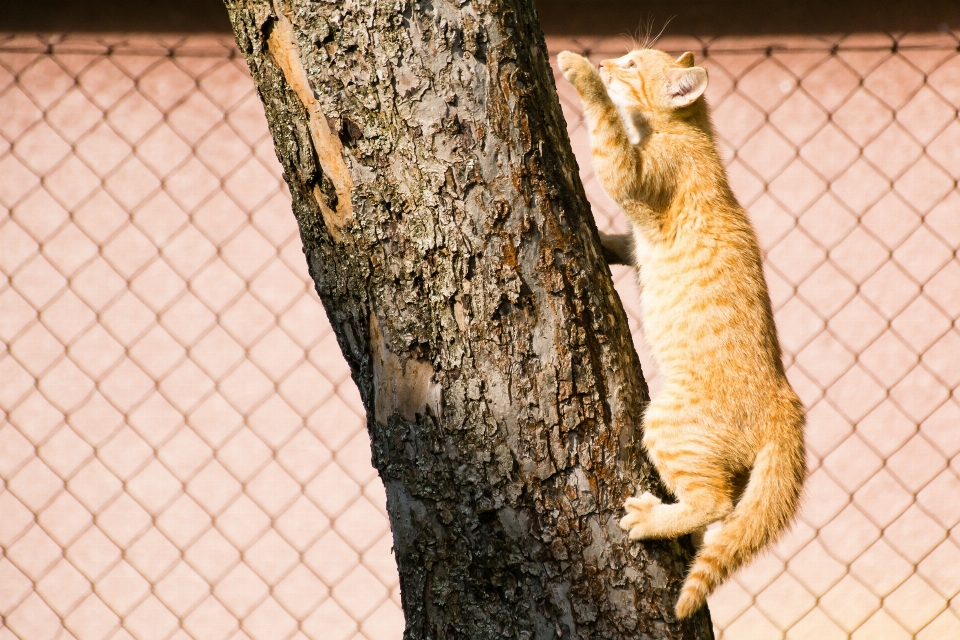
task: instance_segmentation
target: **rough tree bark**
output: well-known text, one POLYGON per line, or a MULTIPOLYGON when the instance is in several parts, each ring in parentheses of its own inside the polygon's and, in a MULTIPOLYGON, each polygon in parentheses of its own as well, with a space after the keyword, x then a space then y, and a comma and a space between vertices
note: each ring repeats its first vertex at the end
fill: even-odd
POLYGON ((366 407, 374 461, 386 487, 408 639, 712 638, 707 611, 680 625, 671 612, 691 553, 688 540, 632 544, 616 526, 624 497, 657 483, 637 446, 641 412, 647 393, 623 311, 604 261, 568 140, 535 11, 530 0, 226 0, 235 32, 260 93, 292 198, 310 271, 366 407))

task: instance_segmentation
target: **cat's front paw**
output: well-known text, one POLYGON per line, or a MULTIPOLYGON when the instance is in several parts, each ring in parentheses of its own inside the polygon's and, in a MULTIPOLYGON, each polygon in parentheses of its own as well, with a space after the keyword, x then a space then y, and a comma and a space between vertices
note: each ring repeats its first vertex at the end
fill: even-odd
POLYGON ((568 51, 561 51, 557 57, 557 65, 561 72, 568 81, 576 87, 582 86, 582 84, 595 76, 598 77, 598 72, 590 62, 584 57, 578 54, 568 51))
POLYGON ((627 514, 618 522, 621 528, 628 531, 630 538, 636 540, 648 537, 648 523, 653 509, 662 503, 660 499, 647 491, 639 496, 628 498, 624 504, 627 514))

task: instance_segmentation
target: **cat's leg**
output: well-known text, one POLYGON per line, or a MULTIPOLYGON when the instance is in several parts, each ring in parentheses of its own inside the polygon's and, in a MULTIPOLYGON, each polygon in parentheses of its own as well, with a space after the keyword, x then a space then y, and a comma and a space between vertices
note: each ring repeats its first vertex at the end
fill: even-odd
POLYGON ((715 460, 715 443, 698 438, 697 430, 689 426, 695 419, 674 408, 664 411, 663 406, 672 404, 669 392, 663 393, 650 407, 644 421, 644 447, 666 486, 677 499, 676 504, 664 504, 652 494, 645 493, 625 501, 626 515, 621 519, 620 526, 629 531, 631 538, 672 538, 695 532, 709 524, 724 518, 732 512, 734 506, 728 471, 715 460))
MULTIPOLYGON (((713 541, 717 539, 725 522, 725 518, 718 521, 714 527, 709 529, 705 526, 690 534, 693 539, 694 547, 698 549, 704 545, 710 545, 713 541)), ((730 484, 731 494, 731 501, 734 506, 739 502, 749 477, 749 473, 745 472, 741 472, 733 474, 730 484)))
POLYGON ((621 205, 634 199, 639 185, 641 162, 638 150, 630 141, 619 111, 611 99, 597 69, 584 57, 565 50, 558 55, 557 64, 564 76, 576 89, 581 99, 584 115, 590 138, 594 170, 608 194, 621 205))
POLYGON ((712 537, 712 531, 704 531, 707 525, 728 515, 734 507, 723 490, 700 488, 692 490, 687 489, 678 491, 678 502, 674 504, 663 504, 651 494, 646 493, 626 501, 625 506, 627 513, 620 521, 621 528, 628 530, 631 539, 662 538, 674 538, 688 534, 694 534, 703 538, 712 537))

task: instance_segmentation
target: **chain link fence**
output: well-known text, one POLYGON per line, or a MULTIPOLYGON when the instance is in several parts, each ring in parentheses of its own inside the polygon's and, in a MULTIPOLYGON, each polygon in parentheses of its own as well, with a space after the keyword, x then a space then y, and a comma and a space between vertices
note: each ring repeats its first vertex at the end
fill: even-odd
MULTIPOLYGON (((310 281, 263 113, 245 65, 227 37, 0 37, 0 539, 0 639, 99 638, 284 638, 397 640, 403 623, 382 485, 372 469, 361 404, 310 281)), ((723 638, 960 638, 960 408, 954 395, 960 381, 960 260, 960 203, 956 183, 960 167, 960 58, 956 36, 947 33, 922 36, 661 41, 667 50, 693 50, 710 72, 709 97, 734 188, 758 227, 790 378, 808 406, 810 479, 803 512, 793 531, 773 550, 728 582, 710 601, 714 623, 723 638)), ((592 176, 578 101, 561 79, 557 87, 600 228, 623 228, 624 222, 592 176)), ((656 371, 642 347, 632 272, 614 271, 650 384, 656 389, 656 371)), ((552 53, 567 47, 600 58, 619 55, 631 45, 620 40, 550 40, 552 53)))

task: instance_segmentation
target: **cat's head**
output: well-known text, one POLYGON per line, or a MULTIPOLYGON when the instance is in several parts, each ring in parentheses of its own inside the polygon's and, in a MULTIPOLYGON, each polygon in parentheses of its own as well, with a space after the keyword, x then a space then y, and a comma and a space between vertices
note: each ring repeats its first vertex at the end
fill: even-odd
POLYGON ((650 115, 675 112, 693 105, 701 98, 707 86, 708 78, 705 68, 694 66, 694 54, 688 51, 675 60, 669 55, 661 51, 652 49, 639 49, 619 58, 602 61, 600 68, 600 75, 612 100, 621 109, 650 115))

